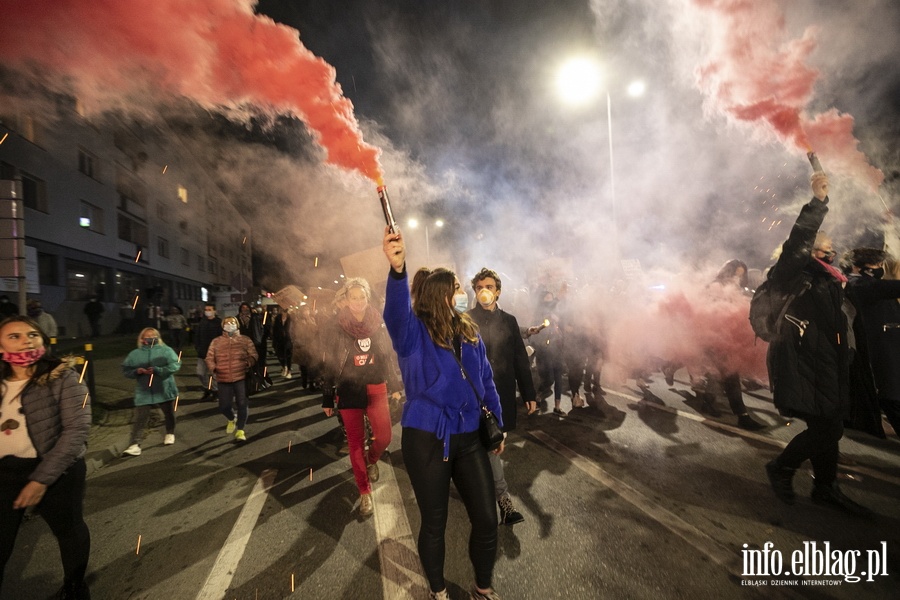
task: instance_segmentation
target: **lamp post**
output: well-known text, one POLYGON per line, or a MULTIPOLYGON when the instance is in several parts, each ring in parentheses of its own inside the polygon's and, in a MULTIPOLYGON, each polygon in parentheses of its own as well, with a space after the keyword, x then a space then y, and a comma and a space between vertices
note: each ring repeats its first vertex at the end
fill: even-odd
MULTIPOLYGON (((429 222, 423 223, 424 235, 426 250, 426 261, 429 265, 431 264, 430 253, 429 228, 429 222)), ((408 219, 407 224, 410 229, 417 229, 419 225, 419 220, 414 217, 408 219)), ((432 224, 438 228, 442 228, 445 222, 441 219, 435 219, 432 224)))
MULTIPOLYGON (((594 100, 601 89, 601 68, 596 61, 588 57, 576 57, 568 60, 561 66, 557 76, 557 90, 564 101, 569 104, 577 106, 587 104, 594 100)), ((613 229, 613 239, 616 262, 620 260, 617 207, 615 191, 615 180, 611 99, 608 86, 605 92, 606 99, 609 153, 610 187, 611 208, 613 229)), ((641 81, 633 81, 627 88, 628 96, 637 97, 643 95, 646 85, 641 81)))

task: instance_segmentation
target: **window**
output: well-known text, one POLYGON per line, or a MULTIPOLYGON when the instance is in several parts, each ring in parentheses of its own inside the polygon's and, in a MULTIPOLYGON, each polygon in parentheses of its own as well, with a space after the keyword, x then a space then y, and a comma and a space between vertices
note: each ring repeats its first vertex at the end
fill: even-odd
POLYGON ((11 180, 15 180, 17 173, 17 169, 12 165, 6 162, 0 161, 0 179, 11 180))
POLYGON ((105 294, 103 293, 105 286, 105 270, 99 266, 73 261, 66 261, 66 299, 71 300, 86 300, 95 294, 103 301, 105 294))
POLYGON ((124 214, 118 213, 118 238, 122 240, 134 243, 139 246, 144 247, 148 247, 148 233, 146 225, 128 217, 124 214))
POLYGON ((213 259, 209 259, 208 264, 208 271, 211 275, 215 276, 217 272, 217 265, 215 260, 213 259))
POLYGON ((120 196, 122 208, 128 209, 128 200, 139 206, 146 207, 146 198, 143 183, 121 166, 117 168, 116 179, 116 189, 120 196))
POLYGON ((47 187, 44 181, 23 171, 21 173, 23 197, 23 202, 25 207, 40 211, 46 213, 48 212, 47 203, 47 187))
POLYGON ((19 120, 19 132, 22 136, 22 137, 39 146, 42 145, 42 128, 37 120, 32 115, 23 115, 19 120))
POLYGON ((83 148, 78 148, 78 170, 82 173, 96 180, 99 180, 99 161, 97 157, 83 148))
POLYGON ((158 201, 156 207, 156 213, 158 218, 165 223, 169 223, 169 213, 167 207, 163 201, 158 201))
POLYGON ((58 275, 58 260, 56 255, 47 254, 38 252, 38 262, 39 284, 43 286, 59 286, 58 275))
POLYGON ((186 187, 179 185, 177 189, 177 196, 179 200, 183 203, 188 203, 188 191, 186 187))
POLYGON ((158 255, 163 258, 169 258, 169 243, 167 239, 158 236, 158 255))
POLYGON ((181 260, 181 264, 185 266, 189 266, 190 262, 190 257, 188 249, 182 247, 180 250, 181 260))
POLYGON ((83 228, 99 233, 104 233, 104 221, 103 223, 104 213, 102 209, 83 200, 80 201, 81 207, 79 225, 83 228))
POLYGON ((198 271, 203 272, 205 272, 206 261, 205 261, 204 257, 198 254, 197 256, 196 254, 197 263, 197 267, 198 271))

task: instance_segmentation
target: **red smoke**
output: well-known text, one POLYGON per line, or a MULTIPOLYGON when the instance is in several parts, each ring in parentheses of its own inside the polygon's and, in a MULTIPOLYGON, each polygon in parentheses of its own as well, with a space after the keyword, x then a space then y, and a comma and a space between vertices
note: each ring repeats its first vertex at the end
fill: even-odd
POLYGON ((785 26, 782 12, 774 0, 692 0, 696 5, 713 16, 715 21, 711 27, 714 37, 710 60, 698 70, 699 83, 717 109, 740 121, 767 124, 785 145, 805 152, 815 150, 829 168, 847 173, 876 189, 884 179, 883 173, 869 164, 865 155, 858 150, 858 140, 852 135, 853 117, 833 110, 810 117, 805 111, 820 73, 807 64, 807 59, 816 46, 814 28, 807 29, 802 38, 784 42, 785 26))
POLYGON ((157 93, 187 97, 208 108, 244 109, 248 104, 263 112, 293 114, 308 125, 326 151, 329 163, 358 171, 378 183, 382 177, 378 149, 364 142, 350 101, 343 96, 332 66, 311 53, 300 41, 297 31, 252 13, 253 0, 0 0, 0 59, 6 67, 35 72, 76 95, 92 112, 123 106, 157 93))

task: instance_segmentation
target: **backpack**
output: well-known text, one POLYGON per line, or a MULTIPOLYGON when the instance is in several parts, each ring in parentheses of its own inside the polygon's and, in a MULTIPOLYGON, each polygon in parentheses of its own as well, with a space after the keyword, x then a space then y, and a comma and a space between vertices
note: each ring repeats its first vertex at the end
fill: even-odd
POLYGON ((750 302, 749 319, 753 330, 757 337, 767 342, 771 342, 779 338, 785 321, 789 321, 798 327, 802 336, 808 322, 798 320, 786 314, 793 301, 812 287, 811 281, 805 277, 787 290, 778 288, 770 279, 765 280, 755 291, 750 302))

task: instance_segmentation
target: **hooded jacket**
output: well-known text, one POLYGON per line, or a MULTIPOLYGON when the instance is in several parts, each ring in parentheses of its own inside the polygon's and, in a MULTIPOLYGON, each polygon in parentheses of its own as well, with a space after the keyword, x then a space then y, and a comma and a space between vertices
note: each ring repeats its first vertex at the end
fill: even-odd
POLYGON ((814 197, 801 211, 778 260, 767 276, 780 289, 792 289, 800 278, 806 278, 812 287, 792 302, 787 312, 789 323, 784 324, 781 337, 770 344, 767 358, 775 406, 784 416, 844 417, 849 410, 849 352, 847 319, 842 309, 844 291, 841 283, 811 255, 815 238, 827 212, 828 197, 823 202, 814 197))
POLYGON ((175 383, 174 374, 182 367, 177 355, 171 347, 161 344, 154 344, 150 346, 142 346, 131 351, 121 366, 125 377, 136 380, 136 385, 134 401, 135 406, 155 404, 174 400, 179 393, 175 383), (153 374, 137 374, 137 368, 153 367, 153 374))
POLYGON ((73 370, 75 360, 67 356, 56 367, 28 383, 23 391, 21 404, 32 444, 37 452, 40 462, 28 479, 50 486, 79 459, 85 455, 91 423, 91 402, 86 385, 79 383, 79 374, 73 370))

